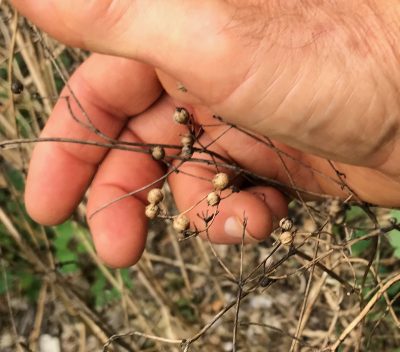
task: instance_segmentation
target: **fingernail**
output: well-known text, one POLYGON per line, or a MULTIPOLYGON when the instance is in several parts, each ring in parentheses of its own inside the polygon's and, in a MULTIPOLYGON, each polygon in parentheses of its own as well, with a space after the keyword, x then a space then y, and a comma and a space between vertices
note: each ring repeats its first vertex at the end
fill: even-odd
MULTIPOLYGON (((225 221, 224 228, 226 234, 232 237, 240 239, 243 237, 243 233, 244 227, 242 220, 236 217, 232 216, 233 217, 230 217, 225 221)), ((260 241, 251 236, 249 232, 245 229, 245 243, 256 243, 260 241)))

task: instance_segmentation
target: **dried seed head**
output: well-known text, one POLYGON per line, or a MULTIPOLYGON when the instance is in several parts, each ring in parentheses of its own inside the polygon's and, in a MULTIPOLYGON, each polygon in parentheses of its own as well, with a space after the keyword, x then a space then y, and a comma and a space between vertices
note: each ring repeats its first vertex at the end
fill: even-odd
POLYGON ((207 202, 209 206, 214 206, 218 205, 221 199, 220 198, 219 194, 216 192, 212 192, 208 194, 207 198, 207 202))
POLYGON ((279 227, 284 231, 289 231, 291 230, 293 226, 293 222, 290 218, 286 217, 284 218, 282 218, 279 223, 279 227))
POLYGON ((11 84, 11 91, 15 94, 21 94, 24 89, 22 82, 17 79, 13 79, 12 83, 11 84))
POLYGON ((152 203, 148 205, 147 205, 145 209, 145 214, 149 219, 153 219, 156 218, 160 211, 160 209, 158 206, 158 205, 152 203))
POLYGON ((181 144, 184 146, 193 146, 195 140, 193 135, 189 133, 182 136, 181 140, 181 144))
POLYGON ((213 186, 215 191, 221 191, 227 188, 229 184, 229 176, 225 173, 219 173, 215 175, 212 181, 213 186))
POLYGON ((282 245, 287 246, 291 245, 293 242, 293 234, 287 230, 280 235, 279 239, 282 245))
POLYGON ((190 117, 188 112, 185 108, 178 107, 175 111, 173 117, 174 121, 180 124, 187 124, 189 121, 189 117, 190 117))
POLYGON ((147 198, 148 202, 155 205, 159 203, 164 199, 164 195, 161 189, 157 188, 154 188, 148 192, 147 198))
POLYGON ((191 158, 193 154, 193 150, 192 146, 188 145, 184 145, 182 148, 181 153, 180 155, 185 159, 189 159, 191 158))
POLYGON ((156 146, 151 149, 151 154, 153 158, 153 159, 158 160, 162 160, 165 156, 165 152, 164 148, 159 146, 156 146))
POLYGON ((185 231, 189 228, 190 222, 187 216, 182 214, 176 217, 173 222, 173 227, 176 231, 181 233, 185 231))

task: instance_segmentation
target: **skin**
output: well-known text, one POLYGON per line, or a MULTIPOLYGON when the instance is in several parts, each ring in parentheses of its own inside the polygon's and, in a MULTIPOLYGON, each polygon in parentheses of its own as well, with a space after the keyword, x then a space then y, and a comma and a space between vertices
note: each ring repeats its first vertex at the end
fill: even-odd
MULTIPOLYGON (((228 121, 270 137, 279 148, 324 174, 336 177, 326 158, 333 160, 337 169, 344 173, 348 184, 361 199, 378 205, 395 206, 400 205, 400 142, 399 133, 400 111, 400 71, 399 66, 400 5, 397 0, 280 1, 154 0, 96 0, 91 1, 13 0, 14 6, 38 26, 62 42, 96 52, 75 73, 69 83, 95 125, 106 134, 120 140, 178 144, 182 127, 170 122, 175 106, 186 106, 201 124, 216 123, 211 117, 214 113, 228 121), (185 93, 176 88, 181 82, 189 91, 185 93)), ((166 170, 146 155, 75 145, 42 143, 37 146, 33 154, 26 187, 26 206, 33 219, 44 224, 57 224, 68 218, 90 185, 88 215, 104 204, 161 176, 166 170)), ((145 245, 147 222, 144 216, 145 194, 141 193, 110 206, 88 221, 98 253, 107 264, 117 267, 133 264, 139 259, 145 245)), ((245 211, 248 221, 248 239, 262 240, 271 232, 273 221, 286 215, 286 198, 274 188, 260 186, 246 189, 224 202, 210 234, 212 241, 222 243, 239 243, 241 238, 232 234, 233 218, 239 225, 245 211)), ((235 131, 229 131, 212 149, 254 172, 288 183, 286 173, 277 155, 268 148, 235 131)), ((72 120, 64 99, 59 100, 41 136, 64 137, 101 140, 72 120)), ((185 210, 210 191, 210 184, 178 173, 168 179, 179 209, 185 210)), ((297 186, 319 193, 344 197, 348 194, 335 183, 288 159, 287 164, 297 186)), ((183 170, 211 180, 216 171, 190 162, 183 170)), ((201 138, 206 143, 220 134, 225 127, 209 128, 201 138)), ((196 215, 205 207, 190 212, 192 222, 198 223, 196 215)), ((78 107, 72 109, 79 115, 78 107)))

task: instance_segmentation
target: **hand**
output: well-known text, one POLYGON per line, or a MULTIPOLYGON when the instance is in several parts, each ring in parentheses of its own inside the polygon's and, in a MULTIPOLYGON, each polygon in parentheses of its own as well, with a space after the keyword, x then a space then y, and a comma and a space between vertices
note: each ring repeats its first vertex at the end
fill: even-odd
MULTIPOLYGON (((175 104, 188 106, 201 123, 207 123, 213 114, 274 139, 280 148, 326 175, 336 177, 326 158, 334 159, 336 168, 346 175, 346 181, 361 199, 383 205, 398 205, 400 200, 398 136, 399 115, 398 92, 400 85, 397 47, 399 6, 394 0, 381 5, 379 1, 348 1, 306 6, 297 1, 284 7, 272 2, 253 6, 254 1, 119 1, 65 2, 43 0, 32 2, 13 0, 14 5, 35 23, 63 42, 113 56, 93 55, 75 74, 69 83, 96 126, 106 134, 124 140, 176 144, 180 129, 170 124, 175 104), (178 84, 183 84, 189 92, 177 90, 178 84), (164 130, 172 131, 166 137, 164 130)), ((147 156, 114 150, 107 152, 93 147, 58 144, 41 144, 35 149, 27 181, 26 204, 31 216, 41 223, 54 224, 65 220, 77 205, 90 184, 88 214, 114 198, 148 183, 162 175, 165 170, 147 156)), ((89 221, 99 255, 109 264, 115 266, 129 265, 140 257, 145 241, 144 194, 124 200, 104 210, 89 221)), ((249 218, 248 231, 250 236, 261 240, 271 230, 272 218, 282 217, 286 210, 284 197, 271 187, 259 187, 235 194, 236 200, 224 202, 210 237, 217 242, 240 243, 240 236, 235 237, 231 219, 241 218, 244 210, 249 218)), ((254 172, 289 183, 276 153, 232 131, 214 149, 254 172), (242 137, 238 149, 232 146, 242 137)), ((92 140, 97 137, 71 119, 65 100, 60 99, 42 135, 92 140)), ((338 185, 295 162, 288 162, 297 186, 315 192, 346 196, 338 185)), ((179 209, 186 209, 209 191, 210 185, 179 174, 169 179, 179 209)), ((189 164, 192 173, 211 179, 213 170, 189 164)), ((206 141, 221 132, 216 127, 201 137, 206 141)))

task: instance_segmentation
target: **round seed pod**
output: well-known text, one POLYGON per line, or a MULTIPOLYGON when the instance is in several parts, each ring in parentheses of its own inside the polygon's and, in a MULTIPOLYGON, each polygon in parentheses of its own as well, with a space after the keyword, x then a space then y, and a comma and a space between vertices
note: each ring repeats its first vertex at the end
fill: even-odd
POLYGON ((221 191, 225 189, 229 186, 229 176, 225 173, 219 173, 215 175, 212 181, 213 186, 215 191, 221 191))
POLYGON ((207 202, 209 206, 214 206, 218 205, 221 199, 220 198, 219 194, 216 192, 212 192, 208 194, 207 198, 207 202))
POLYGON ((24 88, 22 82, 17 79, 13 79, 12 83, 11 84, 11 91, 15 94, 21 94, 23 92, 24 88))
POLYGON ((285 231, 280 235, 279 239, 282 245, 287 246, 291 245, 293 242, 293 236, 291 232, 287 231, 285 231))
POLYGON ((155 204, 155 205, 159 203, 164 199, 164 195, 161 189, 157 188, 154 188, 148 192, 147 199, 150 204, 155 204))
POLYGON ((151 149, 151 154, 153 158, 153 159, 158 160, 162 160, 165 156, 165 152, 164 148, 159 146, 156 146, 151 149))
POLYGON ((187 216, 182 214, 181 214, 174 219, 173 223, 173 227, 176 231, 181 233, 185 231, 189 228, 190 222, 187 216))
POLYGON ((279 227, 284 231, 290 231, 293 227, 293 222, 290 218, 286 217, 284 218, 282 218, 279 223, 279 227))
POLYGON ((173 118, 176 123, 183 124, 187 124, 189 121, 190 116, 188 112, 185 108, 178 107, 175 111, 173 117, 173 118))
POLYGON ((192 146, 188 145, 184 145, 182 148, 181 153, 180 155, 185 159, 189 159, 191 158, 193 154, 193 150, 192 146))
POLYGON ((145 214, 149 219, 153 219, 156 218, 160 211, 160 209, 158 206, 158 205, 152 203, 148 205, 147 205, 145 209, 145 214))
POLYGON ((182 136, 181 140, 181 144, 184 146, 193 146, 195 140, 193 135, 189 133, 183 136, 182 136))

